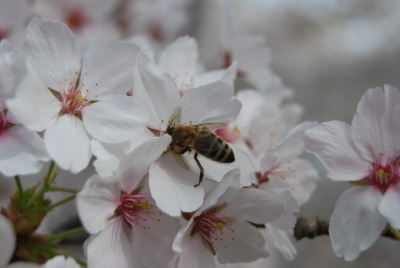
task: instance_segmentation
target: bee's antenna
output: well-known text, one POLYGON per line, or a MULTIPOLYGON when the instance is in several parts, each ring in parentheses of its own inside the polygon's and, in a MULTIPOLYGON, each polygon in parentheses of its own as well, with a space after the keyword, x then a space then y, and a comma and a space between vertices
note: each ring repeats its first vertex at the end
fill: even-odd
POLYGON ((159 128, 160 133, 166 133, 167 133, 169 129, 173 122, 174 122, 175 118, 173 118, 168 125, 165 131, 166 132, 162 132, 161 129, 161 122, 159 128))

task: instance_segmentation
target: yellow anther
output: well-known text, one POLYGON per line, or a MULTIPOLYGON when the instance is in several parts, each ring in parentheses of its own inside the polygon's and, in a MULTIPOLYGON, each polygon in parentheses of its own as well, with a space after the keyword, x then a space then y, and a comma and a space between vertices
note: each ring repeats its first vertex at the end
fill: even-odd
POLYGON ((74 99, 74 101, 78 101, 83 99, 83 95, 81 93, 77 95, 74 99))
POLYGON ((218 230, 222 230, 224 227, 224 225, 220 222, 219 221, 216 225, 216 227, 218 230))
POLYGON ((381 178, 386 175, 386 172, 382 169, 380 169, 376 171, 376 176, 380 178, 381 178))
POLYGON ((149 204, 147 200, 146 201, 140 204, 139 206, 145 209, 148 209, 149 208, 149 204))

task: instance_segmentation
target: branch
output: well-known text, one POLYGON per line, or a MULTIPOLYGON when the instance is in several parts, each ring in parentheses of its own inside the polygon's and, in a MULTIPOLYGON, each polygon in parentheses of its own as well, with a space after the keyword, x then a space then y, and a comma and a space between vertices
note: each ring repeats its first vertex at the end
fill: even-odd
MULTIPOLYGON (((307 237, 311 239, 315 238, 316 236, 329 235, 329 221, 321 220, 316 216, 311 218, 304 218, 302 217, 298 218, 297 222, 294 228, 294 237, 298 240, 303 239, 301 238, 307 237)), ((393 239, 398 240, 395 235, 391 232, 389 228, 387 228, 382 232, 381 236, 393 239)))

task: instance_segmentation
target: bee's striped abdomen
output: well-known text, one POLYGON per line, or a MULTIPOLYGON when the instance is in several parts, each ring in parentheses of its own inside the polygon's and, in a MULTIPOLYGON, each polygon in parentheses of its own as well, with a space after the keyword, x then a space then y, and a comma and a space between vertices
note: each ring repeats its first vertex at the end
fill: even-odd
POLYGON ((210 159, 222 163, 230 163, 236 161, 232 150, 228 144, 219 137, 211 133, 207 133, 207 135, 204 135, 194 143, 194 147, 197 152, 210 159))

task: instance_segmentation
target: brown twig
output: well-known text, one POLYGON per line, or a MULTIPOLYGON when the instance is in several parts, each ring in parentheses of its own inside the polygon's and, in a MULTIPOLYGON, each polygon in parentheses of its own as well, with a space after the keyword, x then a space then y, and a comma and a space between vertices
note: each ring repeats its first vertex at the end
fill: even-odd
MULTIPOLYGON (((294 230, 294 237, 298 240, 303 239, 301 238, 307 237, 311 239, 315 238, 316 236, 329 235, 329 221, 324 220, 320 220, 317 216, 310 218, 304 218, 302 217, 298 218, 297 222, 293 230, 294 230)), ((396 240, 398 240, 387 227, 382 233, 381 236, 384 237, 390 238, 396 240)))

